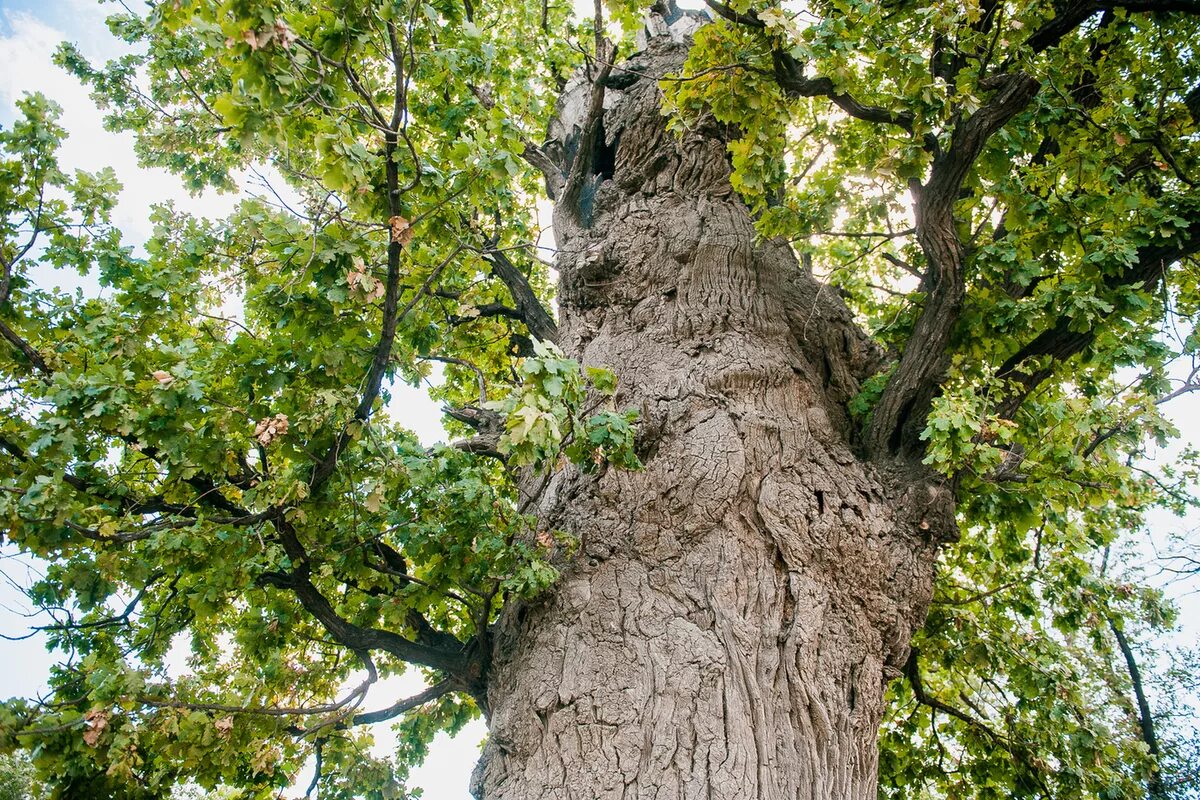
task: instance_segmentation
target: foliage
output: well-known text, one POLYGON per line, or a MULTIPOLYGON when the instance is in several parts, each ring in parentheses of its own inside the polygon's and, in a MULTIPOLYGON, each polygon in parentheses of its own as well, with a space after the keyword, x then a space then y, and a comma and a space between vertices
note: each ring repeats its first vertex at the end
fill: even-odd
MULTIPOLYGON (((438 730, 456 730, 476 714, 490 625, 506 601, 544 591, 574 543, 530 516, 520 488, 562 469, 637 468, 634 414, 620 407, 613 373, 582 369, 538 333, 547 326, 525 299, 549 300, 551 277, 539 254, 533 205, 542 188, 525 163, 591 35, 561 4, 448 2, 182 0, 109 20, 131 54, 97 66, 66 44, 58 60, 91 87, 114 129, 136 131, 140 156, 199 187, 234 187, 241 169, 263 168, 276 191, 215 222, 159 207, 143 253, 122 240, 110 217, 119 185, 111 170, 66 174, 54 155, 65 134, 49 99, 26 97, 17 123, 0 135, 0 322, 4 417, 0 424, 0 516, 12 542, 51 565, 30 596, 54 616, 45 633, 69 659, 54 670, 48 703, 14 700, 0 707, 0 748, 27 747, 56 796, 165 797, 177 786, 236 787, 243 797, 274 797, 319 752, 321 797, 404 798, 404 778, 438 730), (388 403, 391 386, 425 382, 437 363, 456 445, 423 446, 388 403), (431 690, 389 709, 361 710, 372 684, 420 668, 431 690), (365 723, 398 719, 396 757, 373 759, 365 723), (99 281, 99 293, 47 289, 50 269, 70 269, 99 281)), ((661 83, 677 130, 707 115, 736 126, 734 185, 757 214, 762 235, 786 237, 834 283, 893 361, 849 405, 866 442, 902 440, 957 492, 963 538, 944 550, 932 610, 904 679, 894 682, 881 759, 882 794, 893 798, 1127 797, 1179 765, 1186 742, 1155 759, 1143 733, 1117 631, 1144 642, 1172 625, 1171 605, 1122 567, 1123 539, 1155 504, 1186 511, 1191 461, 1151 476, 1140 459, 1148 443, 1175 436, 1159 406, 1198 382, 1174 383, 1172 369, 1195 356, 1200 229, 1199 14, 1154 4, 815 2, 803 12, 738 0, 699 32, 684 72, 661 83), (937 176, 962 160, 964 131, 991 111, 1009 115, 981 144, 943 204, 962 252, 938 273, 924 225, 937 176), (922 321, 949 297, 936 369, 909 366, 922 321), (941 387, 910 423, 891 401, 913 376, 941 387), (999 103, 1009 80, 1035 90, 1021 107, 999 103)), ((611 7, 628 53, 640 9, 629 2, 611 7)))
POLYGON ((505 432, 499 447, 513 465, 530 465, 543 469, 567 455, 587 472, 610 463, 632 470, 641 466, 634 451, 634 428, 636 412, 619 413, 610 409, 593 414, 599 405, 615 394, 616 378, 609 370, 587 367, 587 376, 601 400, 585 408, 587 392, 578 362, 566 358, 554 344, 538 342, 534 344, 534 357, 526 358, 520 368, 522 386, 503 400, 488 405, 495 410, 505 412, 505 432))
POLYGON ((11 754, 0 754, 0 800, 33 800, 36 796, 34 790, 35 782, 34 769, 24 753, 18 753, 11 754))

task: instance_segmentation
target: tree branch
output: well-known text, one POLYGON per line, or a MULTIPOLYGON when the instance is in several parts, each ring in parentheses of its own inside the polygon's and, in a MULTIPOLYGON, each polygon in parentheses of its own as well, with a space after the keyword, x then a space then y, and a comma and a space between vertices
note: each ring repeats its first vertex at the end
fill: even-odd
POLYGON ((311 569, 308 554, 299 541, 290 523, 279 514, 274 521, 283 548, 294 566, 291 572, 270 572, 262 574, 259 579, 260 583, 290 590, 304 607, 326 630, 335 640, 353 651, 362 652, 381 650, 408 662, 444 671, 462 684, 463 688, 475 688, 479 678, 477 666, 474 670, 464 647, 456 638, 457 648, 417 643, 391 631, 360 626, 352 623, 338 614, 329 601, 310 580, 311 569))
POLYGON ((604 52, 597 51, 597 59, 602 61, 597 74, 593 79, 589 103, 574 159, 562 190, 561 198, 556 207, 565 211, 569 217, 578 222, 582 221, 582 211, 580 203, 584 185, 592 179, 592 169, 597 140, 601 133, 601 125, 604 109, 605 82, 609 75, 616 57, 616 48, 609 45, 604 52))
POLYGON ((920 675, 918 657, 918 648, 912 647, 904 668, 904 673, 913 691, 914 696, 919 703, 940 711, 963 722, 969 726, 983 733, 995 742, 1002 743, 1007 742, 1004 738, 983 721, 976 718, 927 694, 920 675))
POLYGON ((24 339, 18 334, 4 321, 0 319, 0 335, 25 357, 36 370, 44 375, 49 375, 51 371, 43 356, 24 339))
POLYGON ((504 251, 496 248, 493 245, 481 253, 492 267, 492 274, 505 284, 513 298, 515 309, 525 323, 531 335, 538 340, 557 343, 559 334, 557 326, 550 314, 541 303, 525 275, 512 262, 504 251))
POLYGON ((169 698, 159 698, 140 696, 136 698, 137 702, 153 708, 170 708, 188 710, 273 717, 304 716, 333 713, 364 697, 373 681, 368 679, 357 686, 341 699, 334 702, 312 706, 290 707, 264 706, 252 706, 216 703, 193 702, 169 698))
POLYGON ((729 6, 714 0, 705 0, 705 4, 722 18, 734 23, 765 30, 766 25, 753 10, 746 13, 736 11, 729 6))
POLYGON ((772 56, 776 80, 785 93, 793 97, 826 97, 851 117, 878 124, 891 124, 911 132, 914 118, 910 111, 897 111, 861 103, 847 93, 837 91, 832 80, 827 77, 804 77, 804 66, 788 52, 773 47, 772 56))
MULTIPOLYGON (((1096 12, 1123 9, 1132 13, 1157 12, 1176 12, 1190 14, 1200 14, 1200 0, 1075 0, 1065 3, 1056 3, 1054 16, 1031 34, 1024 41, 1022 45, 1037 54, 1055 46, 1096 12)), ((1011 58, 1007 63, 1013 63, 1011 58)))
POLYGON ((1105 9, 1124 9, 1132 13, 1147 12, 1159 12, 1193 14, 1200 14, 1200 0, 1120 0, 1120 2, 1108 2, 1100 0, 1099 7, 1105 9))
POLYGON ((928 182, 923 186, 912 182, 917 238, 928 261, 923 286, 928 296, 900 360, 875 409, 867 436, 868 448, 877 455, 898 454, 905 451, 917 451, 928 410, 949 364, 948 346, 965 298, 964 249, 956 228, 953 208, 964 180, 990 137, 1027 106, 1038 90, 1038 81, 1019 72, 992 78, 989 83, 997 94, 974 114, 958 122, 952 134, 949 148, 934 159, 928 182))
POLYGON ((1160 750, 1152 714, 1144 689, 1136 659, 1128 640, 1121 629, 1112 617, 1108 617, 1107 621, 1125 661, 1137 703, 1139 728, 1140 735, 1154 761, 1147 782, 1148 800, 1162 800, 1167 797, 1158 763, 1160 756, 1160 750))
POLYGON ((444 680, 409 698, 401 700, 388 707, 374 711, 356 714, 351 721, 351 725, 371 724, 388 720, 408 711, 441 697, 453 690, 452 681, 444 680))
MULTIPOLYGON (((547 195, 552 200, 557 200, 566 182, 566 178, 560 165, 541 147, 535 144, 524 135, 519 138, 523 148, 519 155, 528 163, 540 171, 546 181, 547 195)), ((471 91, 482 106, 489 111, 496 107, 495 100, 486 88, 470 84, 471 91)))
MULTIPOLYGON (((119 513, 133 515, 148 515, 167 513, 190 518, 188 524, 195 524, 196 504, 206 502, 215 507, 234 513, 233 517, 207 517, 211 521, 221 524, 250 525, 267 517, 264 513, 253 514, 224 499, 211 481, 197 476, 187 481, 202 492, 195 501, 185 506, 167 502, 163 495, 146 498, 136 498, 95 482, 90 482, 72 473, 63 472, 62 481, 77 491, 97 500, 114 504, 119 513)), ((184 525, 179 522, 166 522, 148 523, 131 532, 106 535, 67 519, 62 524, 94 541, 124 543, 147 539, 155 530, 184 525)), ((0 449, 21 462, 29 462, 29 456, 22 447, 6 437, 0 436, 0 449)), ((143 454, 152 457, 153 448, 143 448, 143 454)))
MULTIPOLYGON (((771 52, 775 79, 785 93, 792 97, 826 97, 850 116, 873 123, 896 125, 910 132, 914 121, 913 113, 906 111, 896 111, 861 103, 846 92, 838 92, 832 80, 827 77, 805 77, 803 64, 788 52, 772 45, 771 52)), ((755 11, 739 12, 727 5, 716 0, 705 0, 706 5, 725 20, 759 30, 764 31, 768 28, 755 11)))
MULTIPOLYGON (((457 246, 430 274, 404 308, 397 311, 399 292, 399 259, 402 245, 393 239, 388 246, 388 272, 383 313, 383 324, 375 355, 365 378, 365 388, 354 413, 354 421, 365 422, 369 417, 375 401, 381 391, 383 378, 390 359, 398 324, 429 290, 452 260, 464 249, 462 245, 457 246)), ((351 436, 349 425, 345 425, 341 430, 335 442, 316 465, 309 482, 311 489, 319 488, 333 473, 340 455, 349 444, 351 436)), ((395 165, 388 158, 389 183, 394 183, 396 179, 395 165)))
MULTIPOLYGON (((1056 5, 1054 16, 1026 38, 1022 46, 1037 54, 1057 45, 1063 38, 1072 32, 1091 16, 1101 9, 1101 5, 1093 0, 1078 0, 1056 5)), ((1006 67, 1013 59, 1004 63, 1006 67)))

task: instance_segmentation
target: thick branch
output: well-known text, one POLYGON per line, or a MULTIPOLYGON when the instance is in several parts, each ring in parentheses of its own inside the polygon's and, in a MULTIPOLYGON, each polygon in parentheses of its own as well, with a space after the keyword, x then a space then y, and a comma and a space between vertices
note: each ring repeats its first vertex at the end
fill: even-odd
POLYGON ((0 319, 0 335, 22 354, 35 369, 44 375, 48 375, 51 371, 43 356, 5 322, 0 319))
MULTIPOLYGON (((210 521, 220 524, 252 524, 265 518, 265 514, 252 514, 225 499, 209 479, 197 476, 188 482, 202 492, 193 503, 184 506, 167 502, 162 495, 146 498, 139 498, 117 491, 111 487, 85 480, 72 473, 63 473, 62 481, 77 491, 94 499, 113 504, 120 513, 130 515, 150 515, 166 513, 192 518, 188 524, 194 524, 197 503, 203 502, 234 514, 232 517, 206 517, 210 521)), ((177 522, 148 523, 131 532, 105 535, 66 519, 63 524, 90 539, 103 542, 126 543, 148 538, 154 530, 182 525, 177 522)), ((0 436, 0 449, 19 461, 28 462, 29 456, 22 447, 4 436, 0 436)), ((143 448, 143 455, 153 455, 153 448, 143 448)))
POLYGON ((384 709, 356 714, 351 721, 351 725, 370 724, 388 720, 431 701, 439 698, 453 690, 452 681, 444 680, 409 698, 403 699, 384 709))
POLYGON ((847 93, 837 91, 832 80, 827 77, 804 77, 803 65, 787 52, 777 48, 772 51, 775 77, 781 88, 791 97, 827 97, 848 115, 872 123, 896 125, 907 131, 911 131, 914 119, 913 114, 907 111, 896 111, 861 103, 847 93))
POLYGON ((499 443, 504 430, 504 419, 495 411, 470 406, 459 408, 445 406, 441 409, 447 415, 474 428, 478 433, 472 438, 455 442, 453 446, 466 452, 492 457, 504 462, 508 459, 499 451, 499 443))
POLYGON ((1200 15, 1200 0, 1076 0, 1058 6, 1053 17, 1026 38, 1022 44, 1036 55, 1055 46, 1095 13, 1102 10, 1123 9, 1132 13, 1159 12, 1175 12, 1200 15))
POLYGON ((926 693, 919 670, 918 649, 913 647, 904 668, 904 673, 913 691, 914 697, 922 704, 942 712, 963 722, 969 726, 983 733, 998 744, 1007 741, 984 722, 926 693))
MULTIPOLYGON (((803 64, 784 49, 772 45, 772 56, 775 78, 782 89, 791 97, 826 97, 850 116, 869 122, 896 125, 910 132, 914 119, 912 112, 896 111, 861 103, 846 92, 838 92, 832 80, 827 77, 805 77, 803 64)), ((707 6, 722 18, 734 23, 765 31, 767 26, 754 10, 743 13, 715 0, 705 0, 707 6)))
POLYGON ((335 714, 332 720, 326 720, 311 727, 292 726, 287 729, 295 736, 306 736, 325 727, 343 728, 386 721, 443 696, 455 689, 451 680, 442 680, 414 696, 400 700, 390 706, 373 711, 356 713, 351 716, 345 716, 363 699, 374 680, 373 675, 338 701, 311 706, 286 707, 274 706, 252 706, 216 703, 191 702, 167 698, 138 697, 137 702, 153 708, 168 708, 230 714, 273 717, 299 717, 335 714))
POLYGON ((954 208, 961 186, 990 137, 1027 106, 1037 92, 1039 82, 1022 72, 991 79, 997 94, 979 110, 956 125, 949 148, 935 158, 928 182, 923 186, 914 185, 917 237, 928 262, 923 287, 928 296, 901 358, 874 411, 867 437, 868 448, 877 455, 920 449, 919 437, 930 406, 949 363, 948 346, 965 298, 964 249, 955 226, 954 208))
POLYGON ((766 25, 753 10, 743 13, 736 11, 729 6, 714 0, 705 0, 706 5, 721 17, 731 22, 759 29, 765 29, 766 25))
POLYGON ((1091 0, 1080 1, 1067 3, 1056 9, 1053 17, 1027 37, 1023 43, 1024 47, 1037 54, 1057 45, 1063 38, 1071 33, 1092 15, 1101 9, 1101 5, 1091 0))
MULTIPOLYGON (((400 259, 403 245, 394 234, 389 237, 387 252, 387 271, 380 338, 365 380, 365 386, 353 418, 361 423, 366 421, 379 394, 387 365, 390 359, 398 322, 397 312, 400 290, 400 259)), ((389 215, 389 225, 400 214, 399 175, 395 158, 399 137, 393 129, 385 134, 384 152, 386 197, 389 215)), ((341 453, 350 442, 349 426, 344 426, 334 443, 314 469, 309 486, 316 490, 332 475, 341 453)), ((397 110, 400 103, 400 74, 397 73, 397 110)))
POLYGON ((594 78, 587 112, 575 155, 557 207, 566 211, 571 218, 577 221, 581 219, 580 202, 584 187, 592 178, 592 170, 597 138, 601 135, 601 126, 605 88, 605 82, 611 71, 615 57, 615 48, 610 47, 599 69, 598 75, 594 78))
POLYGON ((291 572, 272 572, 261 575, 259 582, 292 591, 301 604, 326 630, 335 640, 353 651, 362 652, 381 650, 408 662, 440 670, 465 682, 473 679, 470 669, 470 662, 463 645, 455 640, 459 648, 444 647, 440 638, 438 646, 418 643, 390 631, 359 626, 340 616, 329 601, 311 581, 308 555, 288 522, 277 515, 275 522, 284 551, 295 566, 291 572))
POLYGON ((601 0, 595 0, 593 21, 594 43, 594 61, 591 67, 599 67, 593 72, 590 68, 591 90, 588 105, 574 159, 570 166, 561 197, 556 206, 556 210, 563 210, 565 218, 586 227, 582 205, 584 187, 593 180, 593 168, 597 141, 603 134, 602 124, 606 83, 616 60, 617 48, 604 37, 603 5, 601 0))
POLYGON ((167 708, 272 717, 305 716, 332 713, 344 708, 364 696, 371 683, 369 679, 353 689, 342 699, 329 703, 312 706, 289 707, 277 706, 255 706, 215 703, 193 702, 169 698, 138 697, 137 702, 155 708, 167 708))
POLYGON ((390 631, 355 625, 339 615, 328 601, 304 574, 301 569, 290 573, 265 573, 260 579, 262 583, 292 591, 301 604, 326 630, 337 642, 352 650, 365 651, 381 650, 408 662, 442 670, 456 676, 466 676, 467 660, 461 651, 454 652, 417 643, 390 631))
MULTIPOLYGON (((403 309, 397 309, 400 288, 399 283, 399 264, 401 244, 393 239, 388 246, 388 272, 383 313, 383 325, 375 354, 366 376, 364 390, 353 417, 360 422, 366 421, 380 392, 384 375, 389 362, 398 324, 429 290, 444 270, 464 247, 458 246, 433 270, 403 309)), ((333 473, 340 455, 349 444, 351 437, 349 425, 343 427, 336 440, 316 466, 310 479, 310 486, 315 489, 321 486, 333 473)), ((394 163, 388 158, 389 185, 395 185, 397 179, 394 163)))
POLYGON ((541 303, 525 275, 515 266, 503 250, 491 249, 483 253, 484 257, 492 266, 492 273, 505 284, 513 298, 516 310, 534 338, 543 341, 557 342, 558 338, 557 326, 550 314, 541 303))
MULTIPOLYGON (((14 265, 26 254, 36 241, 41 230, 41 219, 43 208, 43 196, 45 188, 43 184, 39 189, 38 209, 33 226, 33 231, 28 241, 10 260, 0 259, 0 311, 9 301, 12 288, 12 270, 14 265)), ((34 368, 44 375, 48 375, 51 371, 43 356, 0 318, 0 335, 22 353, 34 368)))
POLYGON ((1101 9, 1115 9, 1120 8, 1133 13, 1146 12, 1171 12, 1189 14, 1200 14, 1200 0, 1121 0, 1117 2, 1107 2, 1101 0, 1098 4, 1101 9))

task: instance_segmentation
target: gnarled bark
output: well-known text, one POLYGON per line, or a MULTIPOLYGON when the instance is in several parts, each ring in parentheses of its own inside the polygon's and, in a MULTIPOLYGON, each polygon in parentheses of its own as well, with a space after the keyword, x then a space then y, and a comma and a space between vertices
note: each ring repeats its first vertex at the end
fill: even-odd
MULTIPOLYGON (((544 487, 535 506, 545 525, 571 531, 583 544, 554 589, 534 603, 511 605, 497 627, 488 688, 491 734, 474 781, 476 795, 491 800, 558 798, 874 798, 884 685, 905 665, 911 633, 925 618, 937 541, 953 533, 953 505, 917 466, 868 462, 859 454, 845 406, 880 360, 837 296, 802 268, 785 242, 756 239, 751 216, 730 187, 724 128, 712 122, 679 138, 665 131, 657 82, 644 78, 606 96, 598 173, 581 194, 581 207, 556 216, 561 279, 559 343, 585 364, 611 366, 621 378, 620 404, 641 409, 643 472, 561 470, 544 487)), ((679 68, 685 47, 660 37, 625 68, 653 76, 679 68)), ((557 129, 569 139, 569 119, 557 129)))

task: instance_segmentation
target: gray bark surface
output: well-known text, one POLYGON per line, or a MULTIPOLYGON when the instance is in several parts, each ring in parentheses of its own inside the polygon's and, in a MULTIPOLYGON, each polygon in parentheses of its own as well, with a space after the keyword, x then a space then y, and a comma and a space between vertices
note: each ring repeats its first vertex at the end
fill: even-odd
MULTIPOLYGON (((730 188, 725 129, 712 121, 679 137, 666 131, 657 80, 643 78, 605 96, 604 139, 615 151, 614 166, 584 189, 579 210, 558 210, 559 344, 584 364, 610 367, 622 381, 617 404, 640 409, 643 471, 557 472, 532 505, 545 526, 571 531, 582 543, 554 588, 537 601, 510 606, 497 626, 488 686, 490 737, 472 784, 477 796, 491 800, 558 798, 762 798, 862 800, 876 796, 877 734, 885 685, 905 665, 912 633, 925 619, 937 542, 953 535, 953 504, 917 465, 863 459, 844 405, 882 362, 837 295, 801 267, 787 243, 757 239, 748 210, 730 188)), ((624 67, 652 77, 679 69, 686 47, 659 37, 624 67)), ((555 131, 566 140, 574 131, 569 102, 555 131)))

